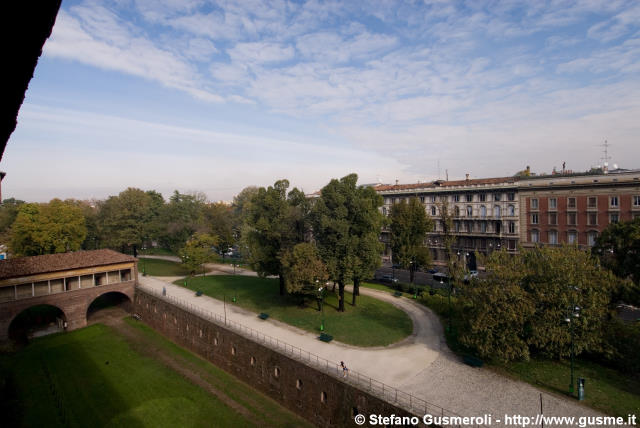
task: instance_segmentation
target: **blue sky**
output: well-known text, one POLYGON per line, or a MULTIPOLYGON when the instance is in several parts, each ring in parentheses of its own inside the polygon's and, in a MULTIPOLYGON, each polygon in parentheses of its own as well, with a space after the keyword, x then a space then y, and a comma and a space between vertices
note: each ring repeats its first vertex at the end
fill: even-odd
POLYGON ((609 140, 612 162, 628 168, 640 167, 640 3, 636 1, 423 1, 403 2, 139 0, 64 1, 32 81, 0 167, 6 173, 2 196, 45 201, 54 197, 103 198, 131 186, 161 191, 167 197, 173 190, 205 192, 211 200, 229 200, 246 185, 268 185, 283 177, 310 193, 334 178, 356 171, 364 182, 414 182, 434 179, 448 171, 450 178, 511 175, 529 165, 537 172, 549 172, 566 161, 568 169, 583 170, 601 163, 603 140, 609 140))

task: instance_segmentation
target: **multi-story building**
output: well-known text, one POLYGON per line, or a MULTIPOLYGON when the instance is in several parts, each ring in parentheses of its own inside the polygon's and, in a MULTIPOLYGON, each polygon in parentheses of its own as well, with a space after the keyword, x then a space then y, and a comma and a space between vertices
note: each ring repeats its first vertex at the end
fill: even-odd
MULTIPOLYGON (((450 212, 453 216, 453 228, 455 237, 454 250, 465 259, 471 268, 475 268, 476 253, 486 253, 496 249, 505 248, 510 251, 516 251, 519 232, 519 221, 518 180, 512 176, 503 178, 470 179, 451 181, 438 180, 433 182, 402 185, 380 185, 375 187, 376 191, 384 197, 384 203, 382 210, 383 214, 388 215, 394 203, 417 196, 424 205, 427 212, 434 220, 434 229, 425 240, 425 245, 431 249, 434 263, 444 263, 445 257, 442 222, 439 211, 442 203, 446 203, 450 212)), ((389 229, 383 229, 381 238, 385 245, 384 257, 388 259, 391 255, 389 229)))
POLYGON ((531 177, 519 180, 520 220, 520 231, 519 242, 523 248, 539 245, 575 244, 587 248, 595 244, 597 237, 608 225, 640 216, 640 171, 612 171, 607 174, 593 175, 561 175, 538 177, 531 177))
MULTIPOLYGON (((455 242, 454 251, 468 262, 469 268, 475 268, 476 253, 486 254, 496 249, 504 249, 515 253, 520 247, 525 248, 537 245, 556 245, 564 243, 573 243, 587 248, 593 245, 599 233, 611 223, 628 220, 640 216, 640 171, 616 170, 602 174, 556 174, 549 176, 509 177, 447 181, 439 180, 432 182, 412 184, 380 185, 375 186, 376 191, 384 197, 383 214, 388 215, 392 206, 402 200, 417 197, 435 222, 434 230, 425 238, 425 245, 431 249, 434 262, 443 265, 445 257, 439 208, 442 203, 447 203, 453 217, 455 242)), ((391 258, 390 229, 384 228, 380 239, 385 243, 384 260, 391 258)))

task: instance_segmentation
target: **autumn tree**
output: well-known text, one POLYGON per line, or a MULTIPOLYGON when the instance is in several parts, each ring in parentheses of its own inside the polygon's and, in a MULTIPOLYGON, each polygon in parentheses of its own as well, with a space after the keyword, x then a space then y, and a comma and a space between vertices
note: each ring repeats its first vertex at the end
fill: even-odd
POLYGON ((326 268, 320 257, 316 247, 310 243, 298 243, 293 248, 285 251, 281 258, 287 292, 291 294, 315 294, 318 287, 323 286, 328 277, 326 268))
POLYGON ((15 256, 31 256, 66 252, 79 250, 87 232, 85 221, 82 211, 73 201, 62 201, 58 199, 54 199, 46 204, 21 204, 11 230, 10 249, 15 256))
POLYGON ((200 270, 203 270, 203 265, 208 262, 212 261, 215 253, 213 249, 218 243, 218 239, 215 235, 204 233, 195 233, 186 243, 179 253, 183 263, 187 267, 190 272, 194 273, 200 270))
POLYGON ((393 205, 390 212, 391 246, 393 258, 393 262, 399 264, 404 269, 408 269, 410 273, 410 283, 413 284, 415 272, 420 266, 426 266, 430 264, 431 259, 429 250, 425 247, 424 242, 428 232, 433 230, 433 223, 430 217, 427 215, 423 204, 421 204, 418 198, 412 197, 408 203, 403 200, 399 203, 393 205))

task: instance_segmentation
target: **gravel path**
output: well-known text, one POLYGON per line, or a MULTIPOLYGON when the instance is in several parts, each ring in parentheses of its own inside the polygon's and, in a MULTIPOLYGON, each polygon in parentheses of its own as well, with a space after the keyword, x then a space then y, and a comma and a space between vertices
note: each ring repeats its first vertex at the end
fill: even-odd
MULTIPOLYGON (((539 413, 541 395, 545 416, 597 416, 601 414, 565 397, 544 392, 526 383, 513 380, 485 368, 473 368, 464 364, 448 349, 444 340, 443 328, 435 314, 429 309, 406 298, 397 298, 388 293, 361 287, 361 293, 389 302, 405 311, 411 318, 414 324, 414 331, 408 338, 387 347, 365 348, 351 346, 334 341, 327 344, 317 340, 317 334, 304 331, 272 319, 263 322, 253 313, 233 305, 226 304, 227 318, 332 361, 345 361, 350 368, 401 390, 412 394, 462 416, 481 416, 487 414, 493 415, 493 426, 509 426, 496 422, 496 418, 503 420, 505 415, 534 416, 539 413)), ((160 292, 165 286, 169 295, 180 298, 209 311, 220 314, 224 314, 224 303, 206 296, 195 297, 191 290, 171 284, 172 278, 147 277, 140 277, 140 287, 160 292)), ((212 264, 214 271, 209 274, 234 273, 230 266, 212 264)), ((238 274, 255 275, 253 271, 243 271, 238 274)))

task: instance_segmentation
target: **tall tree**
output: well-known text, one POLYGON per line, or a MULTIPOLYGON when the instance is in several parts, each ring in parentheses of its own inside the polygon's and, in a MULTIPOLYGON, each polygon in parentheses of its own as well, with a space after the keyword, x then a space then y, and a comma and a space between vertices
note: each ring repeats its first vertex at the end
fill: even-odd
POLYGON ((163 214, 163 221, 165 228, 161 241, 164 246, 178 252, 195 232, 206 232, 203 219, 203 209, 205 202, 205 198, 203 194, 182 194, 176 190, 165 206, 163 214))
POLYGON ((408 203, 403 200, 399 203, 393 205, 390 213, 391 243, 393 261, 410 271, 410 283, 413 284, 415 272, 418 267, 430 264, 430 254, 424 243, 427 233, 433 229, 433 223, 430 217, 426 215, 425 207, 420 203, 419 199, 414 197, 410 199, 408 203))
POLYGON ((312 222, 314 237, 323 260, 328 269, 330 277, 338 284, 339 298, 339 311, 344 311, 344 288, 347 281, 354 280, 354 295, 358 292, 357 288, 361 279, 379 265, 381 248, 378 239, 383 218, 378 208, 382 205, 382 197, 369 187, 357 187, 357 174, 350 174, 338 180, 334 179, 321 190, 321 196, 316 200, 312 209, 312 222))
POLYGON ((0 242, 5 243, 9 241, 10 237, 10 230, 11 226, 14 222, 17 216, 19 207, 26 202, 21 200, 17 200, 14 198, 10 198, 2 201, 0 205, 0 242))
POLYGON ((234 227, 235 225, 235 214, 232 207, 223 203, 213 203, 204 207, 204 221, 209 232, 218 237, 218 246, 222 253, 223 257, 229 247, 232 247, 235 243, 234 227))
POLYGON ((462 279, 464 267, 462 263, 454 252, 453 246, 456 242, 456 236, 454 233, 454 215, 451 211, 449 206, 445 199, 438 206, 438 216, 442 232, 441 237, 443 241, 448 272, 450 292, 452 292, 460 283, 462 279))
POLYGON ((251 265, 260 276, 278 275, 280 283, 280 294, 284 295, 286 291, 285 276, 281 258, 284 253, 302 241, 300 236, 298 224, 305 220, 300 217, 302 213, 298 206, 300 202, 297 189, 293 189, 288 195, 289 180, 278 180, 274 185, 267 188, 259 188, 245 208, 244 226, 242 236, 244 244, 248 250, 248 257, 251 265))
POLYGON ((25 204, 21 205, 12 227, 10 248, 13 254, 19 256, 29 256, 58 253, 79 250, 87 232, 85 221, 82 211, 74 202, 54 199, 47 204, 25 204))
POLYGON ((288 293, 301 293, 307 291, 315 296, 318 284, 323 286, 327 278, 327 273, 326 268, 320 257, 316 247, 310 243, 298 243, 291 249, 285 251, 281 259, 285 276, 285 284, 288 293))

